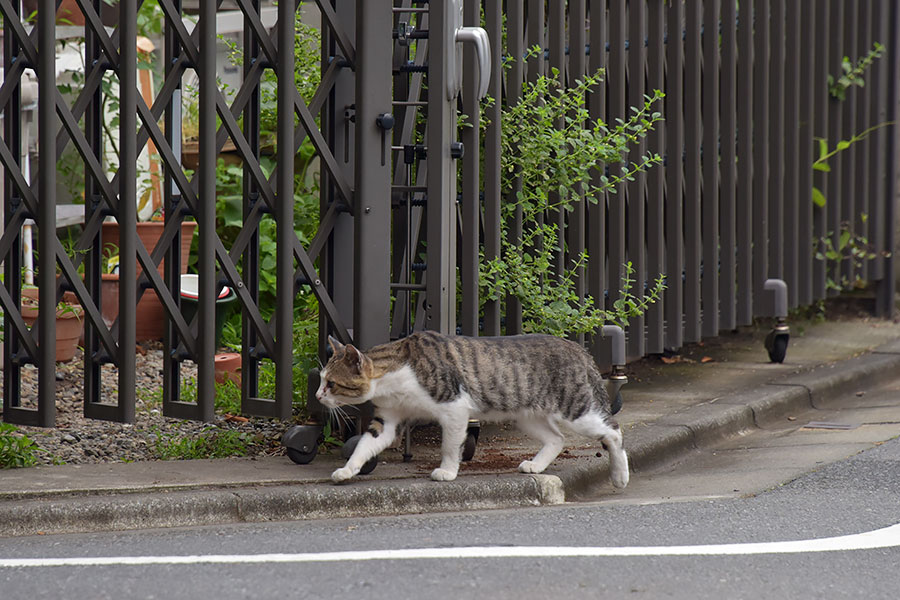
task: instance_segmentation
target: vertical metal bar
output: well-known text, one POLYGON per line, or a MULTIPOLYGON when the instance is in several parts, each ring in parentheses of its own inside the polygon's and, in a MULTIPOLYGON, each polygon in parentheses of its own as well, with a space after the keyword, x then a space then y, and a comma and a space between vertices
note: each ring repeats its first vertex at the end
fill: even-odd
MULTIPOLYGON (((249 315, 242 311, 242 363, 241 387, 242 391, 242 412, 250 412, 251 408, 249 398, 257 398, 259 391, 259 359, 250 351, 259 344, 258 333, 249 315)), ((243 279, 251 298, 258 306, 259 298, 259 273, 260 243, 259 228, 257 225, 243 254, 243 279)), ((260 117, 261 105, 260 88, 257 83, 243 113, 244 133, 255 156, 259 156, 260 117)), ((244 63, 243 68, 245 76, 259 58, 260 50, 259 41, 249 22, 249 17, 244 17, 244 63)), ((253 179, 249 167, 245 165, 243 176, 243 217, 246 222, 259 198, 258 183, 253 179)), ((259 14, 259 0, 252 0, 252 8, 259 14)))
MULTIPOLYGON (((828 134, 829 97, 827 82, 827 77, 829 66, 829 51, 830 11, 827 4, 816 2, 817 6, 814 17, 815 29, 818 33, 815 42, 814 84, 813 82, 814 102, 813 136, 824 139, 828 134)), ((825 206, 814 205, 813 210, 813 235, 816 253, 824 254, 823 242, 827 235, 827 211, 825 206)), ((813 286, 813 298, 819 300, 824 299, 827 294, 827 264, 825 260, 815 259, 812 266, 813 286)), ((813 186, 823 193, 828 191, 827 184, 827 174, 816 170, 813 174, 813 186)), ((815 159, 819 156, 816 144, 814 152, 815 159)))
MULTIPOLYGON (((830 238, 832 247, 836 249, 840 247, 842 188, 844 153, 839 153, 829 159, 830 172, 826 175, 826 235, 830 238)), ((828 61, 827 72, 833 75, 840 74, 843 55, 843 30, 844 16, 842 0, 832 0, 829 4, 829 28, 828 61)), ((843 104, 829 93, 828 100, 828 125, 826 138, 828 144, 831 149, 842 139, 843 129, 843 104)), ((842 264, 838 261, 828 260, 826 282, 830 294, 836 293, 831 285, 841 280, 842 264)))
POLYGON ((702 336, 715 337, 719 330, 719 186, 719 149, 720 137, 719 122, 719 2, 706 0, 703 5, 703 28, 702 43, 703 59, 702 82, 703 136, 701 156, 703 180, 701 218, 701 232, 703 264, 701 285, 702 325, 702 336))
MULTIPOLYGON (((606 193, 601 193, 587 204, 588 216, 587 242, 590 259, 587 290, 595 305, 599 308, 605 307, 605 292, 607 283, 606 270, 606 193)), ((606 29, 607 23, 606 0, 591 0, 589 4, 590 18, 590 30, 589 35, 590 49, 588 70, 592 74, 605 67, 607 57, 606 46, 607 38, 606 29)), ((589 114, 592 124, 605 119, 606 107, 606 77, 589 95, 588 101, 589 114)), ((607 344, 600 342, 601 338, 599 333, 591 338, 591 353, 598 362, 608 353, 607 344)), ((596 189, 601 185, 606 165, 598 165, 591 176, 591 186, 596 189)))
MULTIPOLYGON (((450 146, 454 139, 456 111, 455 99, 451 104, 447 97, 448 56, 456 44, 446 29, 453 3, 448 0, 432 0, 429 5, 428 104, 428 128, 426 136, 428 151, 428 185, 426 270, 426 328, 447 333, 455 332, 456 264, 456 168, 450 153, 450 146)), ((359 22, 367 25, 359 30, 372 29, 372 23, 358 12, 359 22)), ((356 9, 370 11, 370 3, 360 0, 356 9)), ((358 160, 362 160, 363 146, 358 146, 358 160)), ((358 44, 357 56, 366 54, 358 44)), ((358 75, 365 72, 365 68, 358 68, 358 75)), ((364 211, 365 207, 361 201, 358 205, 364 211)), ((363 125, 358 119, 357 129, 363 125)))
MULTIPOLYGON (((197 401, 198 419, 210 422, 214 417, 214 386, 216 263, 214 251, 216 182, 215 178, 216 164, 215 140, 216 136, 216 110, 215 97, 218 90, 215 77, 216 61, 215 53, 208 51, 216 45, 216 3, 205 2, 200 4, 199 23, 200 70, 197 74, 199 79, 199 153, 198 172, 199 184, 197 217, 199 234, 198 268, 199 274, 197 307, 199 354, 196 359, 198 368, 197 381, 198 390, 197 401)), ((282 270, 282 257, 285 251, 281 238, 281 227, 283 215, 279 213, 278 266, 278 306, 276 310, 276 323, 282 325, 281 315, 283 275, 286 271, 282 270)), ((282 89, 279 85, 279 113, 282 119, 293 111, 285 113, 282 109, 282 89)), ((283 136, 283 132, 279 129, 279 148, 292 147, 283 136)), ((284 210, 291 217, 292 201, 279 204, 279 210, 284 210)), ((283 17, 289 3, 284 3, 285 7, 279 6, 279 17, 283 17)), ((285 171, 279 163, 279 179, 285 171)), ((276 357, 276 374, 280 373, 279 362, 276 357)), ((279 29, 286 23, 279 18, 279 29)))
MULTIPOLYGON (((337 310, 345 322, 352 324, 355 299, 354 277, 345 275, 353 272, 355 251, 354 230, 354 217, 346 212, 338 215, 332 234, 320 259, 320 271, 337 310)), ((341 157, 339 164, 343 175, 349 182, 355 175, 356 154, 354 114, 356 93, 355 72, 350 68, 345 68, 338 72, 323 118, 325 132, 336 157, 341 157)), ((333 0, 335 11, 346 34, 354 36, 357 28, 356 0, 333 0)), ((324 215, 337 200, 333 175, 322 169, 320 214, 324 215)), ((323 29, 323 66, 331 60, 346 61, 349 57, 342 56, 333 31, 327 27, 323 29)), ((328 320, 320 318, 319 337, 320 358, 324 361, 328 335, 334 332, 328 320)), ((420 40, 419 50, 427 40, 420 40)))
MULTIPOLYGON (((485 6, 485 26, 491 42, 491 78, 488 94, 495 100, 487 110, 488 124, 485 131, 484 184, 484 246, 485 260, 489 261, 501 255, 501 184, 500 173, 501 111, 503 76, 502 19, 501 2, 487 2, 485 6)), ((501 331, 500 301, 487 300, 484 305, 484 334, 490 336, 500 335, 501 331)))
MULTIPOLYGON (((92 405, 100 404, 102 391, 101 365, 97 358, 97 353, 100 348, 98 331, 89 319, 85 319, 83 364, 84 398, 83 412, 86 417, 90 416, 92 405)), ((102 89, 96 89, 85 112, 84 121, 85 133, 95 157, 101 162, 103 150, 102 128, 103 124, 102 103, 102 89)), ((84 275, 85 283, 92 299, 102 311, 101 286, 102 274, 101 263, 102 253, 101 234, 94 237, 86 257, 84 275)), ((95 178, 85 174, 85 222, 89 222, 95 211, 99 210, 101 201, 99 183, 95 178)), ((87 25, 85 31, 85 64, 93 64, 101 58, 101 49, 97 34, 87 25)), ((92 7, 100 13, 101 0, 92 0, 92 7)))
MULTIPOLYGON (((179 338, 171 321, 164 331, 163 384, 163 413, 172 416, 172 409, 180 399, 181 385, 181 359, 173 350, 179 346, 179 338)), ((165 111, 165 130, 166 140, 172 148, 175 156, 181 159, 182 121, 182 90, 180 84, 173 92, 170 102, 165 111)), ((174 73, 176 61, 182 50, 173 25, 167 18, 165 24, 164 70, 166 78, 173 77, 180 78, 181 73, 174 73)), ((180 191, 174 183, 169 169, 165 169, 164 205, 167 220, 173 218, 172 211, 180 202, 180 191)), ((169 266, 174 261, 166 260, 166 281, 171 286, 173 273, 169 266)), ((250 362, 244 361, 243 379, 249 379, 250 362)), ((174 0, 175 8, 181 14, 181 0, 174 0)), ((175 300, 180 303, 180 297, 175 300)))
POLYGON ((785 125, 784 80, 785 43, 784 34, 784 3, 776 0, 770 4, 771 14, 770 62, 769 66, 770 88, 769 101, 770 107, 769 130, 769 157, 768 204, 769 229, 768 246, 768 264, 770 277, 783 278, 784 245, 782 232, 784 212, 784 161, 785 157, 784 136, 785 125))
MULTIPOLYGON (((645 226, 646 213, 645 198, 647 177, 645 172, 638 172, 627 186, 627 232, 628 260, 632 263, 634 283, 632 293, 638 296, 643 295, 645 283, 647 282, 645 226)), ((628 104, 632 107, 640 107, 644 104, 645 82, 645 53, 644 44, 645 36, 646 2, 631 2, 628 11, 628 104)), ((639 358, 645 354, 645 319, 643 315, 633 316, 629 323, 627 353, 630 357, 639 358)), ((646 152, 647 144, 646 138, 641 138, 633 147, 629 162, 639 162, 646 152)))
MULTIPOLYGON (((363 349, 388 341, 390 312, 390 175, 391 171, 390 152, 384 150, 390 139, 390 133, 379 125, 380 115, 391 113, 391 69, 392 43, 390 35, 392 24, 391 1, 387 0, 366 1, 358 0, 356 6, 358 23, 365 25, 357 28, 356 102, 355 253, 354 286, 356 293, 354 313, 354 339, 363 349)), ((429 96, 440 93, 439 89, 429 91, 429 96)), ((440 154, 429 152, 429 157, 440 154)), ((429 202, 435 202, 429 193, 429 202)), ((435 165, 429 160, 430 169, 435 165)), ((432 265, 429 257, 429 272, 432 265)))
MULTIPOLYGON (((569 63, 568 76, 569 86, 574 85, 576 81, 584 81, 586 65, 586 0, 573 0, 569 5, 569 63)), ((568 239, 569 265, 574 266, 573 262, 585 249, 585 190, 583 185, 578 185, 572 194, 572 210, 569 214, 568 239)), ((574 290, 579 303, 583 303, 587 287, 585 267, 579 267, 574 274, 574 290)), ((577 338, 580 344, 584 342, 584 336, 582 335, 577 338)), ((583 127, 589 125, 585 123, 583 127)))
POLYGON ((817 17, 817 3, 813 0, 803 0, 799 9, 800 31, 800 51, 798 77, 800 92, 799 104, 800 108, 798 164, 798 186, 797 201, 798 205, 797 272, 796 292, 793 296, 801 306, 813 303, 813 234, 814 222, 812 197, 813 175, 812 169, 814 134, 816 88, 815 51, 817 32, 815 25, 817 17))
MULTIPOLYGON (((665 171, 661 164, 650 169, 647 180, 647 278, 649 283, 665 272, 665 233, 664 226, 665 204, 665 171)), ((647 77, 649 90, 665 90, 665 3, 648 3, 648 34, 647 77)), ((652 354, 663 353, 665 346, 664 298, 660 298, 646 313, 647 344, 645 351, 652 354)), ((651 152, 663 154, 664 150, 665 136, 665 122, 659 122, 648 137, 648 145, 651 152)))
MULTIPOLYGON (((4 273, 3 285, 15 304, 20 302, 22 278, 22 242, 21 229, 17 220, 12 217, 22 200, 22 192, 13 183, 12 177, 4 169, 3 188, 3 231, 13 226, 17 232, 8 252, 2 258, 4 273)), ((3 320, 4 325, 3 368, 3 419, 8 422, 25 422, 19 417, 37 417, 35 413, 21 410, 21 365, 11 359, 20 351, 21 343, 20 338, 14 331, 8 311, 4 311, 3 320)), ((22 156, 22 134, 21 119, 10 117, 21 114, 21 87, 12 93, 6 105, 2 106, 4 139, 13 155, 19 160, 22 156)), ((3 38, 3 72, 8 73, 19 51, 19 43, 15 36, 5 32, 3 38)), ((18 18, 18 13, 8 17, 18 18)), ((13 8, 18 12, 18 5, 13 8)), ((8 21, 4 20, 4 28, 8 21)))
MULTIPOLYGON (((480 151, 481 125, 478 94, 478 80, 480 76, 474 47, 470 44, 465 44, 463 56, 463 74, 462 103, 468 126, 462 129, 461 138, 465 151, 463 158, 461 185, 462 199, 462 242, 460 268, 462 304, 459 324, 463 335, 478 336, 479 304, 479 283, 480 183, 480 151)), ((464 26, 481 26, 481 0, 464 0, 464 26)))
MULTIPOLYGON (((516 0, 508 4, 507 31, 508 54, 511 58, 511 65, 507 78, 507 85, 506 102, 508 106, 515 106, 521 99, 525 74, 524 0, 516 0)), ((508 296, 506 300, 506 333, 510 335, 522 333, 522 303, 516 296, 508 296)), ((509 241, 517 246, 521 243, 522 235, 522 211, 520 207, 516 207, 508 225, 508 235, 509 241)), ((509 194, 507 202, 515 204, 517 194, 521 189, 521 179, 517 177, 509 194)))
POLYGON ((732 1, 724 1, 722 7, 721 20, 722 24, 721 87, 721 135, 720 244, 719 329, 732 330, 737 327, 736 303, 737 295, 736 262, 737 258, 736 231, 736 187, 737 176, 736 153, 737 84, 736 59, 737 54, 736 3, 732 1))
POLYGON ((800 100, 800 2, 788 2, 786 6, 785 22, 784 81, 784 122, 783 199, 783 225, 780 230, 783 241, 783 279, 787 283, 790 307, 798 306, 799 276, 799 240, 800 236, 799 205, 800 194, 798 177, 801 168, 805 170, 808 166, 799 164, 799 138, 801 123, 800 100))
POLYGON ((737 233, 737 325, 749 325, 753 318, 753 307, 751 290, 753 289, 753 214, 755 169, 753 152, 754 84, 754 0, 743 0, 739 6, 737 96, 738 178, 736 219, 738 224, 737 233))
MULTIPOLYGON (((841 201, 840 221, 836 229, 839 233, 845 230, 852 234, 856 233, 857 216, 855 162, 858 146, 853 146, 844 152, 840 163, 841 177, 840 197, 841 201)), ((858 28, 858 3, 848 1, 843 4, 844 11, 842 56, 846 56, 855 63, 859 33, 858 28)), ((834 139, 832 143, 837 144, 839 140, 848 140, 856 133, 858 104, 858 87, 852 86, 846 90, 846 97, 842 102, 842 124, 840 137, 834 139)), ((843 288, 845 283, 851 285, 856 276, 855 260, 846 254, 841 262, 841 279, 836 279, 843 288)))
POLYGON ((536 47, 541 50, 535 55, 531 57, 527 66, 527 80, 532 83, 540 76, 546 74, 546 64, 544 51, 546 47, 545 26, 545 0, 528 0, 527 7, 527 42, 529 51, 536 47))
MULTIPOLYGON (((549 54, 550 78, 553 72, 557 73, 556 78, 561 90, 566 87, 565 61, 566 31, 565 18, 566 1, 562 0, 549 0, 548 5, 547 25, 549 44, 549 54)), ((547 219, 556 225, 557 238, 557 247, 552 249, 553 263, 553 272, 558 279, 562 277, 566 269, 565 252, 566 228, 566 210, 560 207, 546 214, 547 219)), ((558 205, 560 200, 560 193, 556 190, 549 190, 548 197, 550 205, 558 205)), ((563 119, 556 119, 555 129, 562 129, 564 125, 563 119)))
MULTIPOLYGON (((889 256, 885 257, 883 277, 879 280, 876 292, 876 314, 886 317, 895 315, 895 299, 896 272, 894 267, 895 261, 896 227, 898 184, 897 180, 898 160, 898 147, 900 147, 900 128, 893 126, 886 131, 887 145, 885 154, 887 163, 887 174, 886 193, 882 198, 885 205, 883 224, 884 230, 884 243, 883 248, 891 252, 889 256)), ((896 43, 887 44, 888 53, 886 85, 887 89, 887 121, 896 122, 900 116, 900 49, 896 43)), ((889 12, 889 30, 886 39, 894 41, 900 39, 900 4, 893 2, 885 12, 889 12)))
MULTIPOLYGON (((866 140, 857 144, 853 151, 854 165, 854 196, 856 205, 852 215, 851 226, 855 233, 871 242, 870 227, 871 207, 867 191, 868 178, 860 177, 871 165, 869 148, 871 140, 866 140)), ((856 89, 857 108, 855 112, 855 124, 851 134, 856 135, 871 127, 870 115, 872 80, 874 76, 874 64, 869 70, 865 87, 856 89)), ((857 50, 854 54, 857 60, 865 56, 872 47, 871 30, 871 12, 872 2, 858 3, 857 10, 859 22, 858 28, 857 50)), ((850 261, 857 269, 857 275, 864 281, 869 279, 868 261, 861 259, 850 261)))
POLYGON ((38 188, 40 201, 37 222, 39 235, 38 246, 38 259, 39 315, 37 320, 39 352, 37 359, 38 373, 38 425, 52 428, 55 424, 55 325, 56 299, 55 247, 56 231, 55 216, 56 194, 56 175, 55 154, 45 150, 54 148, 58 122, 56 118, 55 103, 57 91, 55 85, 55 4, 53 0, 42 0, 39 4, 38 26, 39 63, 37 67, 39 90, 38 115, 38 145, 42 150, 39 156, 39 177, 38 188))
POLYGON ((753 184, 754 190, 753 217, 753 314, 758 315, 763 305, 764 295, 763 285, 768 277, 768 202, 765 195, 769 189, 769 108, 770 104, 769 91, 769 61, 770 57, 769 40, 770 35, 769 16, 770 0, 755 0, 754 41, 753 121, 753 184))
MULTIPOLYGON (((885 150, 890 134, 881 128, 871 133, 869 138, 871 162, 865 166, 874 175, 868 176, 871 213, 869 235, 875 256, 870 262, 868 270, 869 279, 877 282, 877 286, 881 286, 885 277, 885 264, 886 252, 893 256, 893 249, 885 246, 884 232, 893 225, 885 220, 885 211, 889 203, 885 198, 885 178, 877 175, 888 171, 885 161, 885 150)), ((872 126, 887 122, 887 97, 890 84, 887 79, 889 71, 888 66, 890 54, 873 64, 871 82, 868 86, 870 91, 870 122, 868 126, 872 126)), ((890 8, 885 4, 885 0, 877 0, 872 6, 871 33, 873 43, 888 39, 890 8)), ((878 289, 876 297, 881 295, 878 289)))
POLYGON ((702 264, 701 181, 701 131, 702 121, 701 94, 701 0, 686 0, 685 48, 685 200, 685 299, 685 342, 698 342, 702 335, 701 291, 702 264))
POLYGON ((673 349, 680 348, 684 342, 684 282, 683 278, 684 264, 684 159, 684 45, 682 37, 684 17, 684 5, 680 1, 668 4, 666 66, 667 71, 666 106, 666 210, 665 219, 667 264, 666 269, 666 290, 664 296, 666 320, 666 347, 673 349))
MULTIPOLYGON (((607 122, 612 123, 617 119, 626 119, 626 37, 627 33, 625 0, 610 0, 609 21, 609 60, 607 70, 607 86, 609 102, 609 117, 607 122)), ((616 193, 611 193, 608 197, 608 228, 609 241, 608 267, 609 273, 608 284, 609 302, 615 302, 620 298, 622 289, 626 256, 625 240, 626 236, 626 186, 621 184, 615 187, 616 193)), ((617 174, 625 165, 611 165, 611 175, 617 174)))

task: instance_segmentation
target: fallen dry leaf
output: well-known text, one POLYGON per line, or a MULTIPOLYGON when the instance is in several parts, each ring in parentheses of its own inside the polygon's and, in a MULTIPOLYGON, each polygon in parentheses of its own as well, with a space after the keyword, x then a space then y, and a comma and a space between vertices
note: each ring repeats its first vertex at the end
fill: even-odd
POLYGON ((249 419, 246 417, 226 413, 225 418, 225 422, 231 422, 244 423, 249 422, 249 419))
POLYGON ((668 364, 673 364, 681 361, 681 357, 679 356, 669 357, 661 356, 660 358, 663 363, 668 364))
POLYGON ((701 363, 707 363, 712 362, 715 360, 711 357, 709 356, 705 356, 701 359, 701 363))

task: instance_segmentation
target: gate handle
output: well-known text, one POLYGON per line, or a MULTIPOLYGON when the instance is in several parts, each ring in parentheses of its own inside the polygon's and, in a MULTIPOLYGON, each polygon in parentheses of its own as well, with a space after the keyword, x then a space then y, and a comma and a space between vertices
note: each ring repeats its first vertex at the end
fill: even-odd
MULTIPOLYGON (((461 27, 455 31, 455 42, 469 42, 473 44, 476 52, 476 58, 478 66, 478 91, 477 98, 481 101, 487 94, 490 81, 491 67, 491 54, 489 38, 486 31, 480 27, 461 27)), ((457 65, 457 72, 461 71, 461 65, 457 65)))
POLYGON ((480 27, 463 27, 463 0, 448 0, 445 27, 446 40, 448 45, 446 81, 447 85, 447 100, 451 101, 456 99, 462 87, 462 70, 463 64, 461 43, 466 42, 474 44, 479 73, 478 90, 478 100, 484 98, 487 93, 490 81, 491 71, 491 52, 489 38, 486 31, 480 27))

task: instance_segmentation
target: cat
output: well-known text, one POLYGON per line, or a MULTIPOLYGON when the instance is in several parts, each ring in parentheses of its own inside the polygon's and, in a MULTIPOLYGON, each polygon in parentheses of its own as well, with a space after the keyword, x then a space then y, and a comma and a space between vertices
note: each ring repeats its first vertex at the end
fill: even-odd
POLYGON ((628 461, 619 425, 611 415, 609 398, 600 374, 591 356, 577 343, 553 336, 536 334, 499 337, 448 336, 431 331, 422 331, 364 352, 328 336, 333 353, 321 373, 316 398, 328 409, 372 401, 375 415, 345 466, 334 471, 331 477, 336 484, 356 476, 365 463, 391 445, 401 423, 410 420, 436 421, 442 428, 441 465, 430 474, 434 481, 451 481, 456 478, 469 419, 515 421, 521 430, 544 444, 535 457, 519 464, 519 472, 541 474, 563 449, 564 438, 559 426, 599 440, 609 453, 611 483, 623 489, 629 481, 628 461))

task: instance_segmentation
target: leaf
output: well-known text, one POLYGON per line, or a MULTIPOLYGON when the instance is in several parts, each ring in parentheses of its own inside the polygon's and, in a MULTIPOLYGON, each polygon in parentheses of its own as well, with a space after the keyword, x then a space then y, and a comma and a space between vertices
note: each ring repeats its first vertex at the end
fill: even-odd
POLYGON ((813 186, 812 191, 812 200, 815 205, 821 208, 824 208, 826 204, 826 199, 823 193, 817 188, 813 186))
POLYGON ((851 142, 846 140, 842 140, 840 141, 839 141, 836 147, 837 152, 838 151, 842 151, 850 147, 851 143, 851 142))
POLYGON ((705 364, 706 363, 714 362, 715 359, 709 356, 703 356, 700 362, 705 364))
POLYGON ((813 169, 817 171, 826 172, 831 172, 830 166, 825 162, 814 162, 813 165, 813 169))

